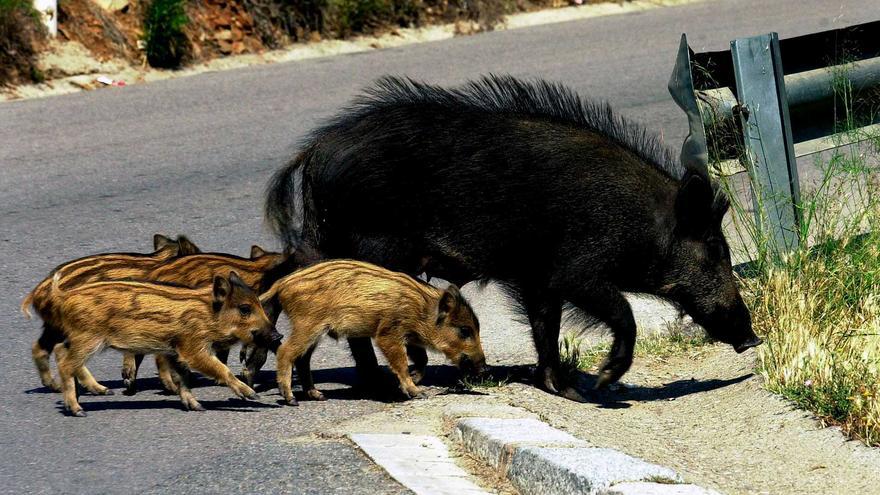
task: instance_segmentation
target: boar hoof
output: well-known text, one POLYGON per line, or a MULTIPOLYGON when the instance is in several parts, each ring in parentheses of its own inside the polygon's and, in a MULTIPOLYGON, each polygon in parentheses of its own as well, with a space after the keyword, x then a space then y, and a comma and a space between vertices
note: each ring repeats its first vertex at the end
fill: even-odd
POLYGON ((125 387, 122 393, 127 396, 132 396, 136 394, 137 392, 137 388, 133 385, 135 384, 125 384, 125 387))
POLYGON ((74 411, 70 411, 70 415, 74 417, 87 417, 87 415, 85 411, 81 409, 74 411))
POLYGON ((43 385, 48 388, 55 392, 61 392, 61 387, 60 385, 57 381, 53 380, 52 381, 46 382, 43 385))
POLYGON ((327 400, 323 393, 316 389, 311 389, 306 392, 307 397, 312 400, 319 401, 325 401, 327 400))
POLYGON ((552 368, 547 367, 537 369, 537 379, 539 384, 547 391, 554 394, 559 394, 558 379, 556 373, 552 368))
POLYGON ((116 394, 115 393, 112 389, 111 389, 107 388, 102 391, 99 391, 99 395, 111 396, 116 394))
POLYGON ((296 398, 294 397, 290 397, 292 398, 286 399, 285 398, 284 403, 289 406, 299 406, 299 404, 296 398))
POLYGON ((202 412, 206 410, 199 402, 194 400, 184 402, 184 406, 185 410, 190 411, 195 411, 202 412))
POLYGON ((616 357, 607 359, 600 369, 595 388, 600 389, 618 381, 630 367, 632 363, 632 356, 627 357, 616 357))

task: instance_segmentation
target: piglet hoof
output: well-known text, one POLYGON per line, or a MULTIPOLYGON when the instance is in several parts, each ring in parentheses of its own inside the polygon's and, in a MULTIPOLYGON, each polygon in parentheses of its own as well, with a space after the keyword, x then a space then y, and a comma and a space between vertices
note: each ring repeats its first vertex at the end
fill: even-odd
POLYGON ((79 410, 70 410, 69 413, 72 417, 87 417, 87 415, 85 411, 81 409, 77 409, 79 410))
POLYGON ((55 392, 61 392, 61 388, 60 384, 56 381, 53 381, 55 380, 44 383, 43 385, 51 390, 55 392))
POLYGON ((316 389, 311 389, 306 392, 307 397, 312 400, 319 401, 325 401, 327 400, 323 393, 316 389))
POLYGON ((111 396, 116 394, 115 393, 112 389, 106 388, 102 391, 99 391, 99 395, 111 396))
POLYGON ((295 397, 292 397, 284 399, 284 403, 289 406, 299 406, 299 403, 295 397))
POLYGON ((254 383, 254 374, 245 368, 246 369, 243 369, 241 373, 241 377, 242 381, 250 387, 253 387, 254 383))
POLYGON ((202 412, 206 409, 195 399, 183 401, 183 406, 186 411, 195 411, 202 412))
POLYGON ((588 401, 578 390, 570 386, 563 389, 559 394, 562 397, 571 401, 584 403, 588 401))
POLYGON ((136 394, 137 392, 137 388, 133 385, 135 384, 125 384, 125 388, 124 388, 122 393, 127 396, 132 396, 136 394))

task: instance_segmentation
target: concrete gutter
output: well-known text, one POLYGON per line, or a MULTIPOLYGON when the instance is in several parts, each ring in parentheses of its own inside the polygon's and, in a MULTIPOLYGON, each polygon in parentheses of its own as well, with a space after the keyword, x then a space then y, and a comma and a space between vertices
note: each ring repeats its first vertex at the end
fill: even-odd
POLYGON ((534 494, 659 495, 718 495, 718 492, 690 484, 684 484, 680 475, 671 469, 644 461, 613 449, 595 447, 584 441, 532 417, 510 417, 516 414, 506 414, 502 417, 460 417, 462 411, 458 410, 449 414, 447 418, 453 425, 451 440, 461 445, 463 449, 501 472, 524 495, 534 494))

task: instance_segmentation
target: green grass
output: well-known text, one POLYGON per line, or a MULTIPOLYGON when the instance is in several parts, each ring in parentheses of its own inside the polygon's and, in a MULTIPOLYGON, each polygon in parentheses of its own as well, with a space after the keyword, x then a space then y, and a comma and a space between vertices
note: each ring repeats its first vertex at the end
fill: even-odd
POLYGON ((185 10, 185 0, 152 0, 146 8, 144 23, 144 39, 147 60, 152 67, 175 69, 181 66, 190 52, 190 44, 183 30, 189 20, 185 10))
MULTIPOLYGON (((693 335, 687 334, 677 329, 669 329, 667 333, 652 335, 638 339, 636 343, 634 355, 636 359, 648 359, 662 361, 674 356, 686 355, 697 356, 710 341, 705 335, 693 335)), ((611 343, 602 343, 587 347, 583 343, 583 339, 573 334, 565 335, 560 345, 560 356, 563 373, 571 374, 577 371, 595 371, 611 349, 611 343)))

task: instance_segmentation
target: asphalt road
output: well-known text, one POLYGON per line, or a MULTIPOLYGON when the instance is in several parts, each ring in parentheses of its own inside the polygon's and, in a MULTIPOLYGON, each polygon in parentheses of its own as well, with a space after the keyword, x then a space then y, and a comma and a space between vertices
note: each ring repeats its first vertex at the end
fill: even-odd
MULTIPOLYGON (((54 265, 69 259, 100 251, 147 250, 153 232, 185 233, 206 249, 244 254, 252 242, 274 247, 261 222, 262 189, 270 174, 294 152, 298 138, 381 74, 401 74, 448 85, 489 72, 562 80, 583 94, 610 100, 626 114, 651 126, 675 147, 685 133, 684 117, 667 96, 666 85, 680 34, 685 30, 696 50, 725 48, 729 39, 776 30, 783 37, 878 19, 880 6, 877 1, 731 0, 480 35, 394 49, 237 70, 102 91, 0 104, 0 320, 6 343, 0 350, 0 493, 97 493, 142 491, 219 492, 395 493, 401 489, 342 442, 296 443, 293 438, 314 433, 346 419, 395 406, 361 398, 349 388, 354 379, 345 345, 329 343, 318 349, 314 361, 320 388, 331 389, 327 403, 305 403, 297 409, 279 407, 275 390, 264 391, 258 404, 231 400, 227 389, 206 384, 195 391, 209 412, 183 413, 176 397, 158 393, 155 378, 143 381, 145 390, 135 397, 82 397, 87 419, 67 418, 60 412, 59 396, 41 388, 30 358, 30 345, 38 334, 38 322, 27 322, 17 310, 22 298, 54 265)), ((521 325, 514 324, 495 291, 478 295, 489 361, 528 359, 528 337, 521 325)), ((119 391, 119 355, 107 351, 89 364, 96 377, 119 391)), ((145 365, 141 376, 153 377, 153 365, 145 365)))

